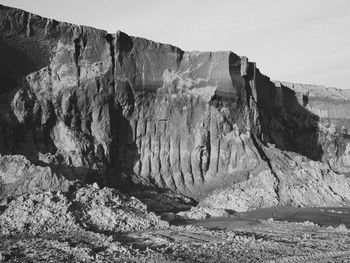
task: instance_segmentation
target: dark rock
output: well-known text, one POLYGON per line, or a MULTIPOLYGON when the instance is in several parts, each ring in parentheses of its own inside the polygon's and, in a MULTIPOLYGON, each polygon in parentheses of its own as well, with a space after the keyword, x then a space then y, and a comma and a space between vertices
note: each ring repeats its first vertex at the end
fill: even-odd
POLYGON ((340 90, 333 88, 327 88, 323 86, 297 84, 282 82, 269 82, 265 76, 257 80, 264 83, 264 89, 258 90, 260 115, 261 113, 262 118, 264 140, 273 143, 280 149, 292 151, 300 153, 314 160, 328 163, 334 171, 348 174, 350 171, 349 146, 350 148, 350 136, 348 131, 350 126, 350 94, 349 90, 340 90), (264 77, 265 81, 261 81, 264 77))

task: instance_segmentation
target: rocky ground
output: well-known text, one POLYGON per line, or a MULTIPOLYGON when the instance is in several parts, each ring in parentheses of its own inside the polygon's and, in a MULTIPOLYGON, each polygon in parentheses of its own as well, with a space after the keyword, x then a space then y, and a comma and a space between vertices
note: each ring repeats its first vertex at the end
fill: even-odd
POLYGON ((78 262, 346 262, 350 257, 349 242, 350 244, 349 230, 343 226, 335 228, 331 227, 322 227, 309 223, 299 223, 277 222, 270 220, 257 220, 256 222, 244 223, 237 222, 235 226, 231 225, 228 230, 220 227, 208 230, 202 227, 192 226, 173 226, 164 229, 140 231, 123 234, 99 234, 86 231, 63 232, 54 234, 48 233, 43 233, 35 235, 25 235, 1 236, 1 247, 3 262, 65 262, 69 261, 78 262))
POLYGON ((163 218, 172 219, 169 223, 153 213, 147 211, 147 207, 136 198, 126 196, 115 190, 108 188, 100 189, 97 184, 80 187, 72 187, 66 192, 58 192, 48 191, 36 194, 23 195, 9 202, 2 202, 0 221, 0 258, 2 262, 173 262, 345 262, 350 259, 350 231, 349 208, 270 208, 241 213, 223 210, 207 211, 207 217, 214 215, 225 216, 199 220, 173 220, 183 218, 185 213, 171 214, 163 214, 163 218))

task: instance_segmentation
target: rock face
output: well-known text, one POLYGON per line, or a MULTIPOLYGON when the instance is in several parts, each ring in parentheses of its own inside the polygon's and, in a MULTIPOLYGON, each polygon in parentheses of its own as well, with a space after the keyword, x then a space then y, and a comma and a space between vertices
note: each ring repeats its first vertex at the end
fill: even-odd
POLYGON ((331 207, 338 206, 344 206, 350 204, 350 187, 349 180, 344 174, 336 174, 328 165, 318 162, 310 160, 303 156, 293 153, 279 150, 274 148, 264 148, 264 152, 272 161, 272 170, 265 170, 243 182, 234 185, 224 190, 219 190, 213 193, 203 200, 195 210, 195 212, 205 209, 217 209, 232 210, 240 212, 244 212, 253 209, 271 207, 282 205, 287 206, 304 207, 327 206, 331 207))
MULTIPOLYGON (((265 202, 274 205, 282 202, 289 203, 278 195, 275 185, 280 178, 276 177, 275 160, 268 153, 266 143, 274 143, 278 149, 297 152, 314 160, 327 162, 330 166, 318 164, 321 175, 330 169, 339 172, 348 172, 350 167, 350 147, 348 143, 347 121, 350 93, 337 90, 270 81, 248 59, 229 52, 186 52, 176 47, 130 36, 122 32, 114 34, 88 27, 77 26, 44 18, 19 10, 0 6, 0 147, 0 153, 4 155, 15 154, 23 155, 35 165, 53 168, 52 176, 57 176, 63 180, 97 180, 123 189, 136 182, 161 188, 167 188, 200 201, 215 190, 238 184, 244 184, 253 177, 263 181, 275 196, 265 202)), ((14 177, 10 174, 1 174, 2 195, 13 194, 10 184, 24 184, 25 176, 14 177)), ((338 175, 331 171, 331 175, 334 179, 338 175)), ((348 183, 346 178, 341 177, 344 183, 348 183)), ((349 194, 341 192, 346 199, 349 194)), ((336 204, 344 204, 342 199, 336 204)))
POLYGON ((258 105, 262 123, 262 141, 269 142, 275 144, 278 148, 299 153, 308 157, 313 160, 320 161, 329 164, 333 171, 348 174, 350 171, 349 153, 350 147, 350 138, 348 130, 350 122, 350 90, 340 90, 333 88, 327 88, 323 86, 297 84, 282 82, 272 82, 265 76, 258 74, 257 85, 264 88, 258 90, 258 105))
POLYGON ((1 7, 1 52, 8 55, 2 65, 2 114, 0 147, 3 154, 23 154, 32 162, 71 168, 68 173, 100 174, 107 177, 110 183, 120 184, 122 174, 132 177, 140 177, 157 186, 172 189, 189 196, 198 198, 203 194, 219 186, 244 179, 248 171, 256 168, 262 161, 250 137, 252 131, 259 129, 254 81, 255 67, 244 57, 240 57, 231 52, 185 52, 175 47, 129 36, 121 32, 112 35, 104 31, 61 23, 35 16, 19 10, 1 7))
POLYGON ((11 193, 15 195, 19 195, 29 193, 37 193, 47 189, 56 190, 68 190, 71 183, 63 178, 60 173, 56 173, 52 168, 48 167, 37 166, 33 164, 27 159, 23 156, 19 155, 13 155, 15 156, 8 155, 2 156, 0 155, 0 188, 2 192, 7 193, 11 193))

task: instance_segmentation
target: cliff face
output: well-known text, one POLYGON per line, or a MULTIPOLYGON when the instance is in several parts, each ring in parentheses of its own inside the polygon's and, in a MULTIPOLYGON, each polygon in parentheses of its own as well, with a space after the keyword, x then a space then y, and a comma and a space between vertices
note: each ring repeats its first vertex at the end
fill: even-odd
POLYGON ((326 163, 336 172, 348 174, 350 171, 350 138, 348 130, 350 123, 350 94, 349 90, 340 90, 333 88, 327 88, 323 86, 296 84, 277 81, 273 82, 263 75, 258 74, 258 107, 262 122, 262 140, 268 142, 275 144, 279 149, 296 152, 308 157, 313 160, 320 161, 326 163))
POLYGON ((98 175, 117 185, 124 179, 133 180, 137 177, 157 186, 173 189, 195 198, 218 186, 244 179, 249 171, 255 169, 262 161, 251 139, 251 132, 259 130, 254 80, 256 68, 244 57, 240 57, 231 52, 185 52, 175 47, 129 36, 121 32, 113 34, 87 27, 81 27, 42 18, 19 10, 1 7, 1 54, 6 57, 1 62, 1 117, 0 148, 2 154, 22 154, 34 163, 56 167, 67 178, 98 175))
MULTIPOLYGON (((270 142, 283 150, 294 151, 315 160, 328 162, 335 171, 347 172, 350 165, 347 126, 347 110, 350 106, 342 91, 322 89, 323 93, 316 88, 277 82, 272 82, 255 68, 255 64, 231 52, 186 52, 176 47, 129 36, 121 32, 114 34, 88 27, 77 26, 39 17, 20 10, 0 6, 0 155, 16 154, 23 155, 33 163, 49 170, 39 170, 69 180, 98 180, 122 188, 138 182, 163 188, 169 188, 183 194, 200 200, 216 189, 221 189, 244 181, 265 170, 272 171, 271 176, 275 177, 272 163, 262 145, 270 142)), ((3 194, 9 194, 15 190, 27 191, 24 186, 35 177, 37 181, 46 177, 29 172, 23 172, 14 179, 6 165, 2 165, 0 176, 3 194)), ((44 188, 50 188, 53 184, 40 184, 44 188)), ((274 185, 272 191, 278 192, 278 187, 274 185)))

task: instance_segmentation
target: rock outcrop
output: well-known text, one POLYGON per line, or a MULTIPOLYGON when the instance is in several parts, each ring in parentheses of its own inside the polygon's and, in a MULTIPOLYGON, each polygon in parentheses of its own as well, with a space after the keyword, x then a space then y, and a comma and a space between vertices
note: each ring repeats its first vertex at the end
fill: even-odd
POLYGON ((240 57, 231 52, 185 52, 174 46, 156 43, 148 40, 129 36, 124 33, 109 34, 104 31, 57 22, 14 9, 1 7, 1 51, 8 56, 2 62, 2 114, 0 147, 2 154, 22 154, 34 163, 74 168, 69 170, 69 175, 83 171, 87 175, 92 174, 107 178, 108 182, 119 186, 123 178, 139 177, 159 187, 169 188, 198 199, 207 192, 221 186, 245 179, 248 172, 263 163, 251 137, 251 132, 259 129, 254 80, 255 66, 244 57, 240 57))
MULTIPOLYGON (((44 18, 16 9, 0 6, 0 152, 4 155, 23 155, 40 169, 53 169, 52 177, 66 182, 75 180, 96 181, 125 190, 136 182, 155 187, 169 189, 200 201, 219 189, 227 189, 234 185, 243 186, 252 182, 256 189, 245 196, 250 199, 247 207, 257 207, 254 200, 268 191, 269 199, 264 201, 266 205, 286 204, 299 205, 343 204, 350 200, 348 191, 340 191, 337 201, 329 201, 335 196, 328 191, 319 193, 321 202, 314 203, 303 200, 292 200, 295 196, 291 192, 285 200, 278 191, 283 191, 281 182, 285 179, 290 188, 309 180, 316 181, 314 188, 322 184, 331 187, 333 180, 340 180, 346 190, 349 185, 347 178, 335 172, 346 173, 350 167, 347 125, 350 94, 345 91, 270 81, 245 57, 238 56, 232 52, 186 52, 176 47, 130 36, 122 32, 112 34, 93 28, 68 24, 44 18), (316 161, 323 161, 328 165, 317 163, 314 174, 310 175, 306 167, 299 177, 289 172, 295 167, 275 168, 289 158, 287 154, 270 155, 271 147, 266 147, 267 143, 275 144, 278 149, 296 152, 316 161), (325 174, 332 179, 319 179, 325 174)), ((11 185, 19 186, 26 183, 27 176, 0 172, 1 196, 15 194, 11 185)))
POLYGON ((272 207, 281 205, 298 207, 347 206, 350 202, 350 189, 349 178, 342 174, 338 174, 331 170, 329 165, 314 161, 297 154, 273 148, 264 147, 264 151, 269 159, 273 160, 271 170, 265 170, 243 182, 234 185, 223 190, 219 190, 213 193, 203 200, 194 210, 194 214, 207 209, 215 209, 230 210, 242 212, 260 208, 272 207))
POLYGON ((49 167, 37 166, 32 163, 22 155, 6 155, 4 156, 0 155, 0 190, 4 193, 11 193, 14 195, 20 195, 28 193, 38 193, 44 190, 58 190, 67 191, 69 187, 72 183, 64 178, 61 174, 49 167))
POLYGON ((323 86, 296 84, 277 81, 273 82, 263 75, 258 73, 257 86, 263 88, 258 88, 258 102, 259 112, 262 122, 262 141, 275 144, 278 148, 299 153, 306 156, 312 160, 319 161, 329 164, 333 171, 348 174, 350 171, 349 153, 350 141, 349 131, 350 109, 350 91, 331 88, 327 88, 323 86))

